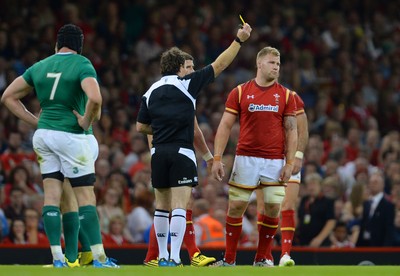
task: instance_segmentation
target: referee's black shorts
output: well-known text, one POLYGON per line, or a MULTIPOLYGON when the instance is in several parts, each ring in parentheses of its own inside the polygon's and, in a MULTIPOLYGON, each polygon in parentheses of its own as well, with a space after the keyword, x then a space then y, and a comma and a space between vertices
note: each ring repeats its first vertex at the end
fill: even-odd
POLYGON ((185 186, 189 186, 193 187, 198 185, 198 180, 196 160, 195 154, 193 150, 176 146, 170 146, 165 145, 152 148, 151 166, 152 170, 151 176, 152 178, 152 184, 154 188, 167 188, 185 186))

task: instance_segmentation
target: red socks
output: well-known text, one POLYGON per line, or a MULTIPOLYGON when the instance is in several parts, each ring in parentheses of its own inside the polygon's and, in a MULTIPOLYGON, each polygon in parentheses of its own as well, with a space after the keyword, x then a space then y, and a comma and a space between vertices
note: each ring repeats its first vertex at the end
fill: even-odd
POLYGON ((274 218, 268 217, 264 215, 259 215, 257 225, 258 223, 259 235, 259 242, 255 259, 255 262, 261 261, 263 259, 268 259, 273 261, 272 251, 272 247, 274 236, 277 230, 279 222, 279 218, 274 218))
POLYGON ((281 237, 282 235, 281 242, 282 246, 280 247, 282 248, 281 253, 281 258, 286 252, 289 256, 292 246, 292 245, 295 229, 295 221, 294 217, 295 213, 294 210, 285 210, 280 213, 282 213, 281 230, 281 237))
POLYGON ((144 262, 148 262, 152 260, 156 260, 158 257, 158 245, 156 235, 155 236, 154 223, 151 227, 150 231, 149 238, 148 250, 144 262))
POLYGON ((185 245, 188 251, 190 258, 192 258, 195 253, 200 251, 196 244, 195 237, 195 233, 193 224, 192 219, 192 210, 186 210, 186 230, 184 236, 183 242, 185 245))
POLYGON ((242 217, 238 218, 234 218, 229 216, 227 216, 226 221, 226 241, 225 262, 226 262, 230 264, 234 263, 236 259, 236 253, 239 240, 241 235, 242 229, 242 217))

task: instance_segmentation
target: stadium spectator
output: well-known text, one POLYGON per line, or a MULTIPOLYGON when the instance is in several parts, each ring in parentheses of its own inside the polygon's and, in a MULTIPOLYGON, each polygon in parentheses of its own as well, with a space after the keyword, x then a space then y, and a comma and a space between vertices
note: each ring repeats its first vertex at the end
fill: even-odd
MULTIPOLYGON (((100 201, 97 207, 97 210, 99 217, 100 228, 102 233, 107 234, 110 228, 109 225, 111 218, 117 216, 121 217, 125 217, 125 214, 122 208, 122 195, 115 189, 111 187, 107 188, 103 197, 102 201, 100 201)), ((128 240, 132 241, 131 236, 128 240)), ((126 234, 129 232, 126 230, 126 234)))
POLYGON ((332 232, 330 236, 331 247, 334 248, 351 248, 355 247, 355 245, 351 240, 349 236, 348 230, 345 223, 343 222, 337 222, 335 227, 332 232))
POLYGON ((25 166, 21 165, 18 165, 11 170, 9 176, 9 181, 3 187, 4 198, 5 196, 3 206, 6 206, 10 204, 10 199, 11 189, 18 188, 22 190, 24 194, 25 203, 28 197, 38 193, 39 188, 35 187, 31 180, 29 173, 25 166))
POLYGON ((111 166, 109 160, 105 158, 98 158, 98 159, 95 164, 96 177, 96 181, 94 185, 94 189, 96 196, 97 201, 100 201, 102 197, 104 189, 105 189, 109 175, 111 171, 111 166))
POLYGON ((40 231, 39 224, 40 220, 39 213, 34 209, 26 208, 24 214, 24 219, 27 237, 27 241, 29 244, 33 244, 48 245, 49 243, 48 239, 44 233, 40 231))
POLYGON ((209 202, 205 199, 199 199, 194 202, 193 209, 194 227, 196 235, 196 243, 198 246, 217 247, 223 247, 225 244, 225 237, 224 226, 210 214, 210 206, 209 202))
POLYGON ((22 165, 23 161, 26 160, 34 161, 36 160, 35 156, 33 152, 25 152, 22 148, 22 134, 18 132, 10 132, 8 139, 8 146, 6 150, 1 154, 1 160, 3 169, 8 177, 13 168, 19 165, 22 165))
POLYGON ((342 217, 341 215, 340 220, 346 223, 351 236, 350 235, 350 239, 353 244, 356 244, 360 231, 360 226, 363 210, 363 203, 368 197, 366 189, 366 182, 357 182, 352 188, 351 192, 348 199, 344 204, 342 212, 342 217))
POLYGON ((396 160, 396 161, 389 162, 385 168, 384 169, 385 186, 384 191, 386 195, 390 195, 396 183, 399 183, 400 179, 400 160, 396 160))
POLYGON ((126 224, 125 220, 126 220, 125 216, 115 215, 110 218, 108 226, 107 233, 102 232, 103 242, 105 246, 112 245, 117 245, 121 246, 131 244, 131 236, 126 236, 126 224))
POLYGON ((305 182, 307 194, 301 201, 298 210, 298 224, 296 234, 297 245, 315 247, 325 247, 330 245, 329 236, 331 234, 336 222, 334 215, 334 204, 333 200, 326 197, 321 193, 321 188, 322 178, 318 173, 313 173, 305 176, 305 182))
POLYGON ((23 219, 21 218, 17 218, 13 220, 12 221, 10 227, 10 231, 7 237, 3 240, 3 244, 20 245, 24 245, 29 243, 28 240, 25 223, 23 219))
POLYGON ((107 182, 104 188, 102 189, 101 194, 101 199, 103 198, 107 189, 112 188, 116 190, 118 194, 118 197, 121 201, 121 207, 124 213, 125 214, 129 213, 132 207, 131 204, 129 189, 130 184, 129 179, 126 174, 119 170, 115 170, 110 173, 107 178, 107 182))
POLYGON ((136 182, 133 189, 132 198, 132 203, 133 207, 131 211, 127 216, 127 226, 129 230, 130 234, 132 238, 132 242, 137 243, 144 242, 144 232, 151 226, 153 222, 153 218, 150 214, 154 213, 153 207, 154 195, 146 184, 142 182, 136 182))
POLYGON ((398 207, 395 212, 395 216, 394 223, 395 229, 394 242, 393 246, 400 246, 400 210, 398 207))
POLYGON ((356 245, 358 246, 393 246, 395 229, 394 225, 395 213, 395 209, 394 204, 387 199, 384 193, 384 180, 381 172, 375 172, 369 177, 368 188, 370 195, 370 200, 364 201, 363 208, 363 212, 360 225, 360 233, 356 245))
POLYGON ((10 201, 9 205, 5 206, 4 211, 5 216, 6 216, 10 224, 12 220, 18 219, 22 219, 23 217, 24 212, 26 208, 23 198, 24 194, 23 190, 19 188, 13 188, 10 192, 10 201))

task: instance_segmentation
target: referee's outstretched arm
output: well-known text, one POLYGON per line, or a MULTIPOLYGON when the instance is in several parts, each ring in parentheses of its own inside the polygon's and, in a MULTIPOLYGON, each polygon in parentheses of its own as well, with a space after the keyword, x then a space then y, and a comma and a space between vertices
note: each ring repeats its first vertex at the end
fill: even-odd
POLYGON ((237 33, 237 37, 235 39, 227 49, 217 57, 217 59, 210 65, 213 67, 214 71, 214 76, 216 77, 231 64, 234 59, 238 53, 240 49, 242 43, 246 41, 250 36, 252 29, 249 24, 245 23, 242 28, 239 29, 237 33))

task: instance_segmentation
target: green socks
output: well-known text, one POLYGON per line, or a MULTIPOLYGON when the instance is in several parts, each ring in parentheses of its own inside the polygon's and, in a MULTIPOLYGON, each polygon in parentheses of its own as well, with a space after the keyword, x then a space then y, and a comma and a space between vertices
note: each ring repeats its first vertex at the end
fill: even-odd
POLYGON ((85 206, 79 207, 79 215, 81 230, 86 237, 88 238, 90 245, 102 244, 102 239, 100 229, 99 220, 96 207, 91 205, 87 205, 85 206))
POLYGON ((82 227, 81 226, 79 230, 79 234, 78 238, 81 245, 81 252, 89 252, 91 251, 90 244, 89 240, 83 232, 82 227))
POLYGON ((64 231, 65 245, 65 256, 68 260, 69 262, 73 262, 77 259, 78 255, 78 243, 79 223, 79 217, 78 212, 70 212, 63 214, 63 215, 62 219, 64 231))
POLYGON ((50 243, 50 245, 61 245, 61 223, 60 208, 55 206, 47 205, 42 207, 42 215, 46 234, 50 243))

